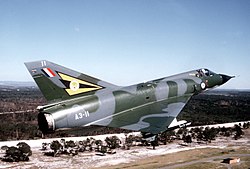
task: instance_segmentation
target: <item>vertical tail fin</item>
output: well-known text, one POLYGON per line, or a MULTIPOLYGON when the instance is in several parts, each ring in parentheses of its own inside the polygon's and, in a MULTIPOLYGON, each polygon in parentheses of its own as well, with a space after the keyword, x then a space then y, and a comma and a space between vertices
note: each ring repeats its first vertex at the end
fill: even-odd
POLYGON ((111 84, 90 76, 71 70, 67 68, 45 60, 40 61, 30 62, 25 63, 25 64, 31 75, 37 84, 43 94, 48 101, 59 100, 64 100, 73 97, 83 96, 93 94, 97 91, 107 88, 117 88, 117 86, 111 84))

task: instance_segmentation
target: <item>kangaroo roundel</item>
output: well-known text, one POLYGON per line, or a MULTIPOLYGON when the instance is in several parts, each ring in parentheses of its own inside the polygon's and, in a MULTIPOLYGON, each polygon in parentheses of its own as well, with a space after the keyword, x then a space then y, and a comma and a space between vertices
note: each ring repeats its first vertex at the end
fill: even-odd
POLYGON ((78 81, 76 80, 72 80, 70 83, 70 89, 74 91, 77 91, 79 89, 79 85, 80 86, 78 81))

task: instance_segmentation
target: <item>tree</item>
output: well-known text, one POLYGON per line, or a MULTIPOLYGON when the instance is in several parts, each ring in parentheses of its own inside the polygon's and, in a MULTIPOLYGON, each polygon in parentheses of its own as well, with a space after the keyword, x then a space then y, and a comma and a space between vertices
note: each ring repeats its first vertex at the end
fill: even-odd
POLYGON ((97 152, 98 151, 100 151, 101 147, 103 144, 104 143, 100 140, 96 140, 95 143, 97 152))
POLYGON ((133 143, 133 137, 134 136, 130 135, 127 137, 126 135, 124 147, 126 150, 129 150, 133 143))
POLYGON ((217 130, 213 127, 212 128, 206 127, 204 131, 203 130, 204 141, 212 142, 210 141, 213 140, 214 140, 217 134, 217 130))
POLYGON ((23 142, 19 142, 17 145, 19 150, 24 154, 28 156, 31 156, 32 154, 31 148, 30 147, 27 143, 23 142))
POLYGON ((23 142, 21 142, 17 144, 17 147, 12 146, 10 147, 5 146, 1 148, 6 150, 6 152, 4 158, 1 160, 8 162, 12 162, 27 161, 29 160, 29 156, 33 155, 32 154, 32 150, 31 152, 30 147, 27 143, 23 142))
POLYGON ((105 141, 110 149, 113 149, 121 147, 120 146, 121 141, 120 140, 117 136, 114 136, 110 137, 106 137, 105 141))
POLYGON ((171 131, 167 131, 161 134, 159 140, 159 141, 163 142, 164 146, 165 145, 168 143, 172 142, 173 141, 173 137, 177 135, 176 134, 174 130, 169 130, 171 131))
POLYGON ((100 151, 101 154, 102 152, 102 155, 106 155, 104 154, 107 153, 107 146, 102 145, 100 151))
POLYGON ((183 141, 186 143, 192 143, 192 139, 191 135, 183 135, 183 141))
POLYGON ((58 142, 60 141, 55 140, 57 141, 53 141, 50 145, 50 147, 54 152, 54 157, 58 155, 59 155, 60 151, 60 150, 62 147, 62 145, 58 142))
POLYGON ((234 136, 235 140, 236 140, 241 137, 244 133, 239 125, 235 125, 234 128, 235 132, 236 132, 234 136))

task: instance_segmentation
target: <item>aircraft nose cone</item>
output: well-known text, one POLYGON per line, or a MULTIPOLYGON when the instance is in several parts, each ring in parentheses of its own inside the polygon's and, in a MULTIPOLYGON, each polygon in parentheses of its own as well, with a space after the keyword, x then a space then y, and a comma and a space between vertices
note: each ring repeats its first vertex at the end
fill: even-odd
POLYGON ((234 76, 230 76, 222 74, 219 75, 222 77, 222 84, 226 83, 226 82, 232 78, 234 78, 234 76))

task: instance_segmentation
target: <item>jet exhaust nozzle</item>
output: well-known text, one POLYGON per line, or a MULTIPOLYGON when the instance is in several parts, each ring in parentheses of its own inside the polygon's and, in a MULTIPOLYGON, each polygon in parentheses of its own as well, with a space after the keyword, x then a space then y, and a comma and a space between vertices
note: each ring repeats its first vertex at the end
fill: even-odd
POLYGON ((41 111, 38 115, 38 122, 39 128, 42 132, 42 133, 46 134, 53 133, 55 130, 54 120, 51 114, 46 113, 42 112, 41 111))

